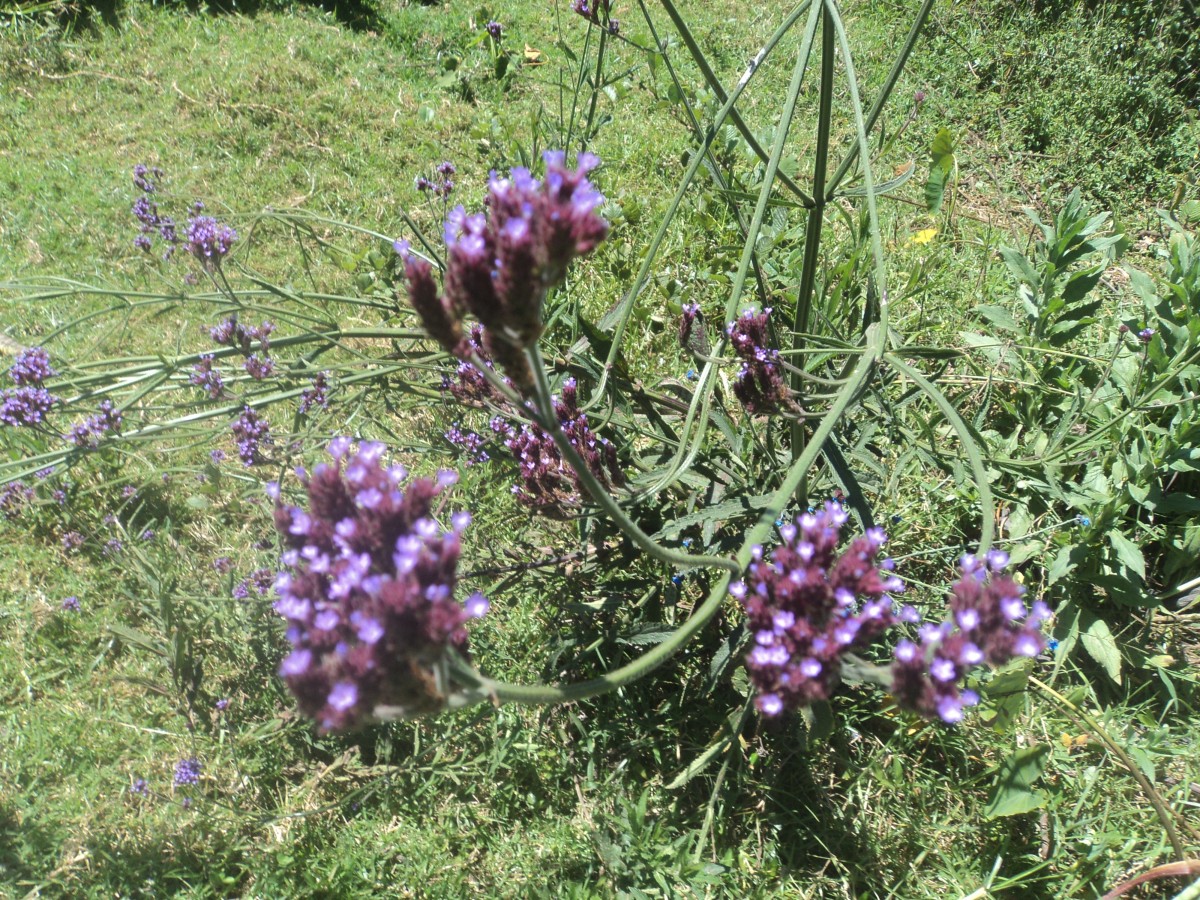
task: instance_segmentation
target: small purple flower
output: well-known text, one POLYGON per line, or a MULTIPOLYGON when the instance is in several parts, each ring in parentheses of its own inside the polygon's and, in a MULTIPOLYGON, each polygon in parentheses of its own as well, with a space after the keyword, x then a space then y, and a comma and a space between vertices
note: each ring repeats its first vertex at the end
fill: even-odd
POLYGON ((23 427, 41 424, 54 403, 58 402, 58 398, 48 392, 45 388, 32 386, 23 386, 0 392, 0 423, 15 427, 23 427))
POLYGON ((68 596, 61 602, 61 609, 64 611, 79 612, 81 608, 80 602, 76 596, 68 596))
POLYGON ((62 538, 62 544, 64 551, 69 554, 78 551, 83 545, 85 540, 83 535, 77 531, 69 531, 64 534, 62 538))
POLYGON ((149 796, 148 784, 146 780, 141 778, 136 778, 129 790, 130 793, 136 796, 145 797, 149 796))
POLYGON ((734 383, 734 394, 751 415, 774 413, 782 407, 796 414, 799 410, 785 381, 779 351, 769 345, 769 318, 773 310, 767 307, 760 314, 748 309, 726 328, 734 352, 742 361, 742 366, 734 383))
POLYGON ((244 364, 245 371, 255 380, 264 380, 274 373, 274 361, 269 357, 264 354, 261 355, 256 353, 248 357, 244 364))
POLYGON ((9 371, 10 378, 18 386, 40 386, 45 379, 55 376, 57 372, 51 367, 48 352, 40 346, 23 350, 19 353, 9 371))
POLYGON ((1150 328, 1145 328, 1138 332, 1138 339, 1143 343, 1149 343, 1152 339, 1155 333, 1155 330, 1150 328))
POLYGON ((179 761, 175 767, 174 776, 174 785, 180 786, 198 783, 202 773, 203 765, 197 758, 191 757, 179 761))
POLYGON ((225 256, 229 253, 233 243, 238 237, 237 232, 229 226, 220 223, 212 216, 197 216, 189 219, 185 235, 187 250, 207 268, 218 267, 225 256))
POLYGON ((930 718, 936 717, 952 725, 962 720, 965 708, 979 702, 976 694, 960 686, 970 669, 985 663, 997 667, 1016 657, 1035 657, 1047 646, 1038 624, 1051 613, 1039 600, 1028 614, 1021 598, 1025 590, 1003 572, 1009 561, 1006 554, 994 550, 985 560, 965 555, 960 562, 961 578, 951 587, 950 617, 940 625, 925 624, 920 631, 920 644, 902 640, 896 647, 892 669, 892 694, 902 706, 930 718))
POLYGON ((226 698, 221 698, 216 701, 215 706, 216 711, 223 711, 228 708, 230 701, 226 698))
POLYGON ((491 21, 486 24, 486 29, 492 40, 498 43, 501 41, 504 29, 501 23, 495 21, 491 21))
POLYGON ((486 611, 486 599, 474 594, 462 606, 453 599, 461 532, 469 521, 452 514, 453 530, 443 531, 433 516, 434 502, 449 482, 418 479, 406 485, 404 467, 384 464, 384 445, 363 443, 355 449, 349 439, 339 439, 330 444, 332 462, 298 474, 308 491, 308 509, 284 505, 276 498, 275 522, 286 548, 282 556, 283 570, 274 581, 275 609, 288 622, 287 635, 293 649, 281 662, 279 671, 304 713, 315 719, 323 732, 352 727, 369 720, 377 706, 397 707, 411 714, 443 708, 445 701, 433 680, 419 677, 449 645, 465 652, 467 620, 486 611))
POLYGON ((189 384, 202 388, 208 395, 210 399, 220 399, 224 393, 224 383, 220 372, 214 368, 214 356, 210 354, 205 354, 200 356, 189 378, 189 384))
POLYGON ((268 422, 257 413, 253 408, 245 406, 241 415, 232 425, 232 432, 237 442, 239 456, 244 466, 249 467, 264 461, 262 448, 273 443, 268 422))
POLYGON ((234 564, 232 559, 227 556, 222 556, 214 559, 212 564, 215 571, 221 574, 226 574, 232 571, 234 564))
POLYGON ((760 547, 753 553, 745 581, 730 585, 730 594, 744 606, 755 645, 746 659, 747 671, 759 694, 758 706, 763 715, 774 715, 828 698, 841 679, 842 655, 867 645, 893 623, 892 604, 886 592, 899 588, 875 559, 886 536, 877 532, 855 539, 839 556, 837 549, 839 534, 849 516, 841 506, 832 502, 780 528, 781 544, 766 558, 760 547))
POLYGON ((105 544, 102 552, 105 557, 114 557, 120 554, 123 550, 123 542, 117 538, 110 538, 105 544))
POLYGON ((299 407, 300 415, 308 415, 315 406, 326 410, 330 402, 327 395, 328 387, 328 372, 320 371, 313 378, 311 387, 302 392, 299 407))

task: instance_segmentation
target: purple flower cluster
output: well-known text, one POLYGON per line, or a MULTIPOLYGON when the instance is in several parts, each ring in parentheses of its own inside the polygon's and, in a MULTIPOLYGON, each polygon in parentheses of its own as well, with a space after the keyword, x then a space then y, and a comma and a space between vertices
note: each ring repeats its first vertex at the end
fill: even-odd
POLYGON ((98 407, 98 413, 89 417, 81 423, 76 423, 64 437, 77 447, 88 449, 96 449, 104 435, 110 432, 120 433, 123 416, 110 400, 102 400, 98 407))
POLYGON ((205 354, 200 357, 189 378, 189 383, 205 390, 210 399, 220 399, 224 393, 224 383, 220 372, 214 368, 214 356, 210 354, 205 354))
POLYGON ((486 29, 492 40, 498 43, 501 41, 504 29, 502 24, 497 21, 489 21, 486 26, 486 29))
POLYGON ((68 531, 62 535, 62 544, 64 552, 69 554, 74 553, 81 549, 85 541, 83 534, 77 531, 68 531))
POLYGON ((170 259, 179 240, 174 221, 171 217, 160 215, 157 203, 150 195, 157 192, 159 179, 163 176, 162 170, 156 167, 148 167, 143 164, 136 164, 133 169, 134 185, 144 193, 135 200, 132 206, 132 213, 140 224, 140 232, 134 241, 134 246, 148 253, 153 247, 153 234, 157 232, 159 236, 167 246, 162 257, 164 261, 170 259))
POLYGON ((57 374, 50 366, 48 354, 42 347, 25 349, 19 354, 9 370, 9 375, 17 386, 0 392, 0 423, 16 427, 28 426, 40 424, 58 399, 42 386, 43 379, 57 374))
POLYGON ((456 174, 456 167, 449 161, 444 161, 435 168, 435 177, 431 179, 424 176, 417 176, 414 181, 416 189, 420 192, 433 194, 432 196, 443 199, 447 197, 453 192, 455 184, 451 177, 456 174))
POLYGON ((230 427, 237 442, 239 456, 244 466, 248 467, 264 461, 262 454, 263 447, 273 443, 268 422, 251 407, 245 406, 241 415, 230 427))
POLYGON ((308 415, 316 406, 327 410, 329 402, 327 393, 329 386, 327 372, 321 371, 314 376, 310 388, 302 392, 298 411, 302 415, 308 415))
POLYGON ((0 515, 7 519, 17 518, 21 511, 35 496, 35 491, 23 481, 16 480, 7 482, 0 486, 0 515))
POLYGON ((175 768, 174 775, 174 785, 181 786, 195 784, 199 782, 204 765, 195 757, 179 760, 175 768))
POLYGON ((9 370, 10 377, 17 386, 40 386, 44 380, 58 374, 51 366, 48 353, 43 347, 36 347, 22 350, 9 370))
MULTIPOLYGON (((456 400, 467 405, 480 406, 484 405, 485 401, 500 402, 502 398, 484 375, 473 363, 463 360, 457 364, 453 378, 445 374, 440 387, 454 396, 456 400)), ((475 322, 461 341, 462 355, 474 354, 489 369, 493 369, 494 365, 487 351, 483 346, 483 327, 475 322)), ((505 382, 512 383, 506 377, 505 382)))
POLYGON ((218 222, 213 216, 195 216, 189 219, 185 234, 186 245, 189 252, 208 269, 219 267, 222 260, 230 251, 233 243, 238 237, 237 232, 232 227, 218 222))
POLYGON ((258 326, 244 326, 238 320, 237 315, 233 314, 227 319, 209 328, 209 334, 212 340, 220 345, 238 348, 243 355, 248 357, 252 354, 253 341, 258 340, 260 350, 264 355, 269 351, 271 334, 276 330, 276 326, 267 320, 258 326))
POLYGON ((992 551, 985 560, 965 555, 960 562, 961 578, 951 587, 950 618, 938 625, 927 624, 920 629, 919 641, 901 640, 894 651, 892 694, 902 706, 930 718, 935 716, 948 723, 961 722, 965 708, 978 703, 978 695, 960 686, 968 671, 985 663, 997 667, 1016 657, 1035 657, 1046 647, 1040 624, 1052 615, 1044 603, 1037 600, 1029 611, 1022 598, 1026 590, 1004 573, 1009 557, 1001 551, 992 551))
MULTIPOLYGON (((520 483, 513 486, 513 493, 524 506, 546 513, 552 513, 578 504, 583 485, 574 469, 567 465, 552 437, 535 423, 518 430, 510 429, 505 444, 518 461, 520 483)), ((624 485, 624 477, 617 460, 616 448, 611 442, 592 433, 586 414, 579 410, 576 379, 569 378, 563 382, 561 397, 555 398, 554 407, 560 428, 585 462, 589 471, 606 487, 624 485)))
POLYGON ((259 596, 266 596, 271 589, 278 574, 271 569, 261 568, 255 571, 233 588, 231 596, 235 599, 244 600, 249 598, 251 588, 255 589, 259 596))
POLYGON ((80 602, 76 596, 69 596, 64 598, 60 607, 63 611, 72 612, 78 612, 81 610, 81 606, 80 602))
POLYGON ((274 362, 268 355, 255 353, 249 356, 246 360, 244 364, 245 371, 255 380, 263 380, 270 376, 274 371, 274 362))
POLYGON ((828 503, 822 509, 801 515, 794 524, 780 526, 781 543, 766 560, 761 547, 754 548, 746 579, 732 584, 728 590, 745 608, 755 645, 746 658, 747 671, 758 692, 756 703, 761 713, 771 716, 828 698, 840 680, 843 654, 866 646, 894 622, 890 593, 904 590, 890 559, 875 562, 886 537, 877 527, 852 542, 839 557, 837 553, 840 532, 849 515, 837 504, 828 503))
POLYGON ((799 412, 782 375, 779 351, 769 346, 769 319, 772 309, 766 308, 760 314, 748 309, 726 328, 735 353, 742 361, 742 366, 734 384, 734 394, 750 414, 768 414, 776 411, 782 406, 794 412, 799 412))
POLYGON ((384 445, 366 442, 354 449, 349 438, 336 438, 329 447, 334 463, 318 465, 307 479, 308 509, 277 504, 274 518, 285 545, 283 571, 274 585, 279 598, 274 607, 288 622, 287 636, 294 650, 281 662, 280 672, 304 713, 316 719, 322 731, 353 727, 370 719, 378 707, 395 707, 404 715, 441 709, 445 702, 441 687, 434 675, 447 647, 466 651, 466 621, 487 612, 487 600, 476 592, 461 606, 454 598, 461 532, 470 524, 469 512, 454 513, 451 530, 443 531, 433 517, 433 502, 456 478, 453 472, 443 472, 436 481, 417 478, 402 488, 408 473, 399 465, 384 466, 384 445))
POLYGON ((456 422, 444 435, 447 441, 463 451, 465 460, 467 466, 488 462, 491 458, 484 448, 484 439, 478 434, 474 432, 463 432, 456 422))
POLYGON ((600 162, 592 154, 580 154, 576 170, 567 169, 562 151, 546 152, 546 177, 540 182, 525 168, 514 168, 508 177, 491 176, 487 200, 488 212, 469 215, 461 205, 450 212, 445 227, 448 261, 441 295, 434 280, 431 265, 411 253, 407 242, 397 241, 396 250, 404 257, 409 298, 427 332, 448 351, 464 359, 470 351, 462 342, 462 317, 469 311, 483 325, 482 346, 522 389, 532 385, 532 376, 521 350, 536 341, 542 331, 541 310, 546 291, 562 280, 573 258, 590 253, 607 235, 608 223, 595 212, 604 199, 586 177, 600 162))
POLYGON ((608 0, 574 0, 571 5, 571 10, 575 11, 576 16, 581 16, 591 22, 599 24, 601 14, 608 15, 608 0))

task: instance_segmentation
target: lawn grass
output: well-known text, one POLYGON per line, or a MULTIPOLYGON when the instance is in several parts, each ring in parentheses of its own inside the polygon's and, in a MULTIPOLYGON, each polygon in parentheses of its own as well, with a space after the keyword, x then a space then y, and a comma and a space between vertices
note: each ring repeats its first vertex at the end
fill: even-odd
MULTIPOLYGON (((316 737, 273 675, 285 644, 264 597, 234 600, 232 587, 274 558, 260 485, 235 468, 207 469, 208 444, 175 447, 81 470, 67 510, 48 502, 0 526, 0 685, 0 891, 13 896, 519 896, 1094 897, 1171 853, 1150 803, 1110 751, 1039 694, 1021 703, 1014 727, 940 729, 879 708, 878 692, 852 687, 834 703, 838 725, 823 739, 794 724, 750 726, 725 755, 731 776, 716 784, 717 764, 678 789, 666 786, 710 745, 739 694, 727 683, 717 705, 697 700, 708 661, 735 616, 653 677, 605 698, 555 708, 481 707, 339 737, 316 737), (984 819, 996 766, 1015 750, 1046 745, 1045 812, 984 819), (175 764, 194 755, 205 764, 200 785, 173 786, 175 764), (85 531, 84 551, 67 555, 60 540, 68 526, 85 531), (203 670, 180 670, 179 641, 203 670), (103 553, 113 537, 126 543, 119 557, 103 553), (60 608, 67 595, 81 599, 78 614, 60 608), (236 564, 228 575, 212 567, 224 555, 236 564)), ((11 21, 0 39, 0 172, 0 281, 63 275, 124 290, 162 290, 180 273, 134 251, 129 170, 135 161, 161 165, 175 198, 200 198, 247 236, 241 261, 268 281, 342 295, 371 294, 384 276, 365 254, 380 242, 332 224, 349 221, 389 237, 408 233, 401 211, 435 233, 441 210, 422 203, 412 179, 444 158, 456 162, 462 202, 477 203, 489 168, 503 169, 549 139, 531 125, 538 108, 560 135, 558 66, 584 29, 565 5, 511 4, 503 10, 509 49, 541 54, 508 81, 494 79, 476 3, 379 3, 378 31, 351 30, 313 7, 218 16, 130 1, 114 26, 67 34, 40 19, 11 21), (329 219, 302 243, 265 209, 298 210, 329 219)), ((1004 102, 961 83, 964 45, 991 47, 995 32, 965 4, 946 9, 898 89, 892 130, 907 118, 914 90, 931 94, 883 163, 917 162, 918 174, 883 213, 893 281, 911 285, 896 298, 897 323, 912 342, 956 344, 975 304, 1012 296, 995 249, 1024 239, 1020 205, 1054 205, 1075 169, 1011 150, 1008 131, 989 128, 1004 102), (955 216, 930 217, 920 198, 927 147, 940 124, 962 128, 955 216), (935 224, 941 233, 931 244, 913 238, 935 224)), ((484 669, 517 680, 587 676, 637 652, 615 638, 631 620, 626 593, 651 565, 626 561, 603 597, 583 592, 572 564, 509 573, 513 562, 567 555, 580 544, 572 529, 527 518, 489 467, 466 468, 455 496, 476 512, 464 557, 478 587, 500 601, 471 639, 484 669)), ((611 243, 573 274, 567 289, 595 319, 621 297, 673 189, 692 139, 666 74, 623 45, 613 70, 630 70, 598 109, 612 118, 592 140, 615 225, 611 243)), ((688 364, 674 349, 669 303, 683 297, 720 304, 736 261, 737 228, 713 189, 690 202, 662 257, 627 354, 633 377, 682 379, 688 364)), ((1195 809, 1191 674, 1148 666, 1082 700, 1178 808, 1195 809)), ((351 428, 386 437, 407 465, 426 473, 451 459, 437 435, 465 413, 446 402, 391 406, 372 393, 342 421, 318 417, 296 459, 310 460, 321 438, 351 428)), ((216 303, 187 302, 158 315, 140 312, 103 329, 78 329, 53 345, 65 358, 151 352, 212 322, 216 303)), ((968 490, 949 481, 889 493, 886 481, 864 478, 877 506, 903 518, 893 530, 898 557, 945 533, 968 490)), ((730 84, 775 23, 768 11, 715 1, 694 12, 697 37, 730 84)), ((905 21, 899 4, 849 4, 869 97, 905 21)), ((5 295, 2 331, 30 344, 106 298, 33 305, 5 295)), ((1096 190, 1136 220, 1167 200, 1180 173, 1165 169, 1128 194, 1099 176, 1096 190)), ((769 64, 743 106, 752 129, 766 132, 790 64, 769 64)), ((916 592, 934 599, 949 576, 955 550, 912 566, 916 592)), ((684 616, 702 592, 690 579, 660 603, 663 617, 684 616)), ((848 227, 830 226, 832 266, 854 251, 848 227)), ((1054 684, 1102 683, 1066 664, 1054 684)), ((327 311, 366 324, 372 314, 331 301, 327 311)), ((789 153, 802 166, 812 141, 800 128, 789 153)), ((1195 643, 1186 623, 1157 649, 1195 643)), ((646 40, 632 9, 621 11, 633 40, 646 40)), ((386 342, 362 342, 365 355, 386 355, 386 342)), ((685 62, 681 80, 692 91, 700 80, 685 62)))

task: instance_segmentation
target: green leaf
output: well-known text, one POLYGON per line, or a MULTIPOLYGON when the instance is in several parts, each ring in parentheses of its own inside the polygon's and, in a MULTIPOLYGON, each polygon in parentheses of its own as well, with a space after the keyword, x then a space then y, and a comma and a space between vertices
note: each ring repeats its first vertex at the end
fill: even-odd
POLYGON ((1108 539, 1120 562, 1128 569, 1134 572, 1144 581, 1146 573, 1144 557, 1140 548, 1119 531, 1113 528, 1108 534, 1108 539))
POLYGON ((955 164, 953 135, 948 128, 943 127, 937 132, 931 148, 930 170, 924 193, 926 204, 930 212, 935 213, 940 210, 944 197, 945 187, 955 164))
POLYGON ((1043 807, 1047 800, 1046 792, 1033 789, 1033 784, 1043 775, 1046 763, 1050 755, 1050 745, 1041 744, 1033 747, 1017 751, 1005 759, 997 769, 997 777, 989 793, 989 798, 983 812, 986 819, 1023 814, 1043 807))
POLYGON ((1080 641, 1084 649, 1104 670, 1113 681, 1119 684, 1121 680, 1121 669, 1122 657, 1115 637, 1104 620, 1085 610, 1081 612, 1080 621, 1081 628, 1080 641))

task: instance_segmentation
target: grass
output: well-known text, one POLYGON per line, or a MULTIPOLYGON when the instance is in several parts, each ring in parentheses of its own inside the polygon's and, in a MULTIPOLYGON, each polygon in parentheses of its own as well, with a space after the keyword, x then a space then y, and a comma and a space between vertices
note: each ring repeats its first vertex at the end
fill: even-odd
MULTIPOLYGON (((711 742, 742 698, 734 682, 705 698, 706 665, 737 617, 731 608, 695 648, 649 679, 606 698, 554 708, 485 707, 323 739, 298 717, 273 673, 284 644, 261 597, 234 601, 231 588, 275 555, 257 543, 271 529, 256 481, 206 468, 207 445, 181 447, 80 468, 69 511, 44 502, 20 519, 0 522, 4 578, 0 595, 0 896, 516 896, 1095 897, 1171 852, 1146 796, 1105 746, 1039 694, 1021 701, 1011 728, 932 728, 879 708, 879 693, 852 687, 836 700, 836 725, 824 737, 797 725, 751 724, 703 775, 673 790, 667 787, 711 742), (1046 745, 1043 811, 987 820, 983 814, 998 767, 1013 751, 1046 745), (200 786, 172 787, 175 763, 195 755, 205 763, 200 786), (69 525, 86 532, 82 554, 64 554, 59 540, 69 525), (103 555, 110 537, 126 542, 122 557, 103 555), (234 557, 233 574, 213 570, 218 556, 234 557), (59 608, 68 594, 81 598, 80 614, 59 608), (129 791, 139 777, 152 784, 147 798, 129 791)), ((61 275, 128 289, 160 290, 178 276, 132 249, 130 166, 139 160, 163 166, 180 201, 200 197, 247 236, 243 262, 270 281, 349 295, 387 285, 368 238, 320 221, 303 242, 262 209, 299 210, 394 236, 407 232, 400 211, 434 229, 441 211, 420 204, 411 179, 442 158, 456 161, 464 201, 478 201, 488 169, 506 167, 549 139, 532 125, 537 109, 560 132, 558 69, 582 31, 565 6, 508 5, 506 46, 544 61, 501 83, 478 36, 475 4, 454 1, 438 6, 380 3, 376 31, 353 30, 311 7, 217 16, 130 1, 114 26, 68 33, 42 19, 12 19, 0 37, 0 116, 15 127, 0 134, 0 280, 61 275)), ((999 111, 1015 102, 1026 108, 1019 66, 1068 40, 1058 31, 1014 56, 986 91, 960 86, 961 71, 1016 27, 959 4, 943 11, 898 89, 893 131, 917 88, 932 94, 885 161, 917 160, 917 175, 884 214, 900 323, 912 342, 956 343, 978 301, 1012 296, 995 249, 1022 241, 1020 204, 1048 205, 1082 174, 1135 221, 1189 173, 1185 152, 1164 163, 1130 152, 1124 162, 1154 170, 1141 184, 1108 175, 1101 156, 1069 161, 1018 146, 999 111), (940 124, 960 131, 954 212, 931 218, 920 199, 927 147, 940 124), (913 238, 931 224, 941 231, 931 244, 913 238)), ((514 560, 568 555, 580 539, 557 523, 530 522, 487 468, 466 469, 456 496, 477 512, 465 558, 481 590, 503 600, 471 640, 486 670, 519 680, 590 674, 636 653, 627 636, 633 587, 662 574, 623 558, 599 595, 582 589, 576 561, 511 573, 514 560)), ((598 103, 603 123, 593 139, 616 226, 610 246, 573 276, 567 290, 596 318, 620 297, 669 198, 691 140, 665 72, 620 46, 625 75, 598 103)), ((652 384, 687 370, 672 344, 671 300, 721 301, 737 258, 737 229, 714 189, 702 189, 671 236, 627 355, 633 374, 652 384)), ((1146 665, 1086 701, 1176 808, 1196 808, 1192 668, 1146 665)), ((971 492, 931 464, 927 482, 889 491, 890 462, 863 479, 878 509, 895 510, 897 556, 950 533, 971 492)), ((444 403, 391 406, 369 393, 344 421, 318 419, 307 440, 355 426, 387 435, 411 467, 427 472, 446 460, 439 433, 464 412, 444 403)), ((195 303, 64 336, 56 352, 75 358, 154 350, 212 321, 212 307, 195 303)), ((729 84, 774 24, 767 11, 721 2, 697 11, 696 34, 729 84)), ((876 85, 906 11, 897 5, 849 5, 867 85, 876 85)), ((35 305, 4 298, 4 332, 32 344, 96 300, 35 305)), ((753 129, 765 133, 790 66, 769 64, 743 108, 753 129)), ((660 618, 683 617, 702 591, 691 579, 646 601, 660 618)), ((957 549, 909 568, 936 598, 957 549)), ((1037 91, 1057 149, 1071 134, 1058 94, 1037 91)), ((1195 629, 1182 619, 1152 649, 1194 655, 1195 629)), ((846 263, 854 247, 848 226, 831 226, 831 267, 846 263)), ((1102 683, 1064 664, 1055 685, 1102 683)), ((847 296, 858 303, 868 288, 850 263, 847 296)), ((649 42, 632 9, 621 11, 632 39, 649 42)), ((788 153, 803 162, 812 140, 801 129, 788 153)), ((330 303, 330 311, 368 323, 374 313, 330 303)), ((684 64, 681 80, 693 92, 699 77, 684 64)), ((1103 93, 1085 80, 1078 104, 1103 93)))

